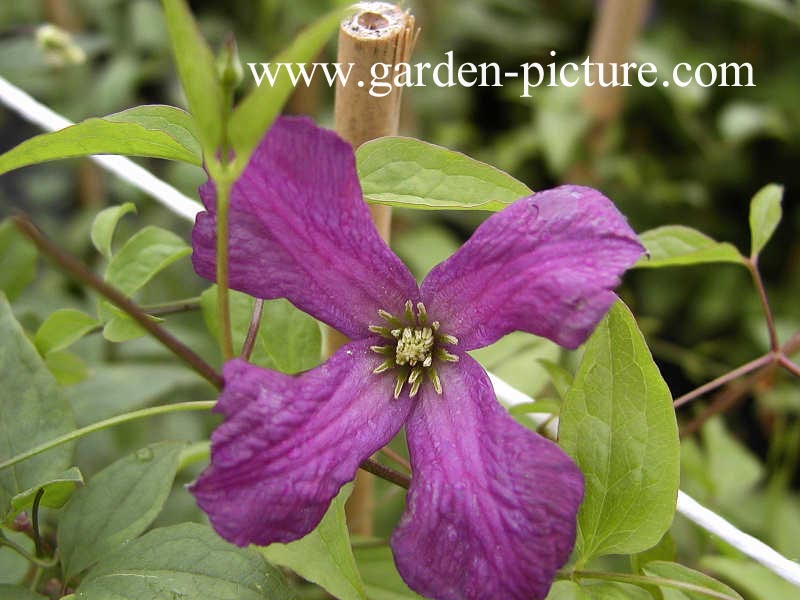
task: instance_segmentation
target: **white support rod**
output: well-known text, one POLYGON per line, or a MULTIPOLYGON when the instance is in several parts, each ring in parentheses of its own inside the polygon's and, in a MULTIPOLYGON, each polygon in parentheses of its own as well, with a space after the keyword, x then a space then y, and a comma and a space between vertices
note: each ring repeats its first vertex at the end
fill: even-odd
MULTIPOLYGON (((702 528, 720 538, 791 583, 800 586, 800 564, 790 560, 759 540, 743 532, 723 518, 697 502, 685 493, 678 491, 677 511, 702 528)), ((175 213, 190 220, 202 209, 201 205, 154 176, 128 159, 114 156, 94 156, 93 158, 105 168, 137 187, 175 213)), ((28 120, 49 131, 61 129, 73 123, 39 103, 26 93, 0 77, 0 101, 28 120)), ((535 401, 531 397, 490 373, 489 376, 499 400, 507 406, 512 406, 535 401)))
MULTIPOLYGON (((150 196, 180 216, 193 221, 195 216, 203 208, 198 202, 189 198, 173 187, 129 159, 120 156, 96 155, 91 158, 109 171, 150 196)), ((48 131, 56 131, 74 124, 70 121, 37 101, 24 91, 18 88, 0 76, 0 101, 25 119, 48 131)))

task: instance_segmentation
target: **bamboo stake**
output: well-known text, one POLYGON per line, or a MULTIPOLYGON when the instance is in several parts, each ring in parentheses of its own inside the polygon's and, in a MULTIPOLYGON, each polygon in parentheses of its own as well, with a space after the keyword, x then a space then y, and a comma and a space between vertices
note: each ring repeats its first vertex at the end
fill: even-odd
MULTIPOLYGON (((355 148, 367 141, 378 137, 397 134, 400 115, 401 88, 394 88, 387 96, 377 97, 369 93, 373 66, 379 62, 393 66, 401 62, 409 62, 417 34, 413 15, 393 4, 385 2, 362 2, 355 5, 355 12, 342 22, 339 33, 337 61, 342 64, 353 63, 348 85, 337 82, 334 111, 336 132, 355 148)), ((373 475, 361 470, 357 474, 353 492, 346 506, 347 518, 352 532, 364 535, 372 535, 373 497, 373 475)), ((391 224, 391 209, 387 206, 370 206, 370 211, 381 237, 388 242, 391 224)), ((329 356, 348 340, 338 332, 330 329, 327 333, 325 353, 329 356)))

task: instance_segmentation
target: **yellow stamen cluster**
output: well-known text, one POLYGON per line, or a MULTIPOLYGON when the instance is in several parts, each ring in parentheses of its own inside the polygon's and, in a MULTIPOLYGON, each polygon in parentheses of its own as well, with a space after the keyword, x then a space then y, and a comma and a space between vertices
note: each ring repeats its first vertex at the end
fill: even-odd
POLYGON ((370 331, 390 340, 390 344, 370 347, 372 351, 388 357, 373 372, 380 374, 396 368, 396 380, 393 397, 398 398, 406 383, 410 384, 409 397, 416 396, 426 375, 437 394, 442 394, 442 386, 433 361, 456 362, 459 357, 447 351, 442 345, 458 345, 458 340, 454 336, 441 333, 439 321, 430 322, 423 302, 416 303, 416 311, 412 301, 407 300, 403 316, 399 318, 384 310, 379 310, 378 314, 387 324, 369 326, 370 331))

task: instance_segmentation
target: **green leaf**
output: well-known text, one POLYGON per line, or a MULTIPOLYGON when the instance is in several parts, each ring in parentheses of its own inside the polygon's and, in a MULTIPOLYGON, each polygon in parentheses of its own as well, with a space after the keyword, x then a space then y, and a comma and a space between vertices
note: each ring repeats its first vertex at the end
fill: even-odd
MULTIPOLYGON (((7 546, 0 544, 0 590, 3 590, 2 584, 11 585, 21 582, 29 571, 30 563, 23 557, 14 550, 7 546)), ((31 554, 35 552, 34 544, 33 540, 24 533, 6 529, 1 532, 7 538, 31 554)), ((0 598, 5 598, 1 594, 0 598)))
MULTIPOLYGON (((287 373, 295 373, 309 369, 319 364, 321 349, 321 333, 317 322, 311 317, 294 307, 284 299, 264 301, 261 324, 257 334, 251 361, 258 365, 272 368, 287 373)), ((231 290, 229 294, 233 340, 235 348, 241 348, 246 337, 250 322, 254 300, 251 296, 231 290)), ((216 286, 212 286, 201 294, 201 304, 204 320, 208 329, 215 338, 219 339, 219 327, 216 286)))
POLYGON ((81 338, 87 333, 99 325, 98 321, 92 317, 78 310, 72 309, 60 309, 51 314, 40 326, 34 338, 34 344, 42 355, 46 355, 47 353, 64 349, 81 338))
POLYGON ((780 222, 782 215, 782 209, 781 205, 784 187, 776 184, 768 184, 756 193, 751 200, 749 219, 751 234, 751 257, 755 258, 761 251, 771 237, 780 222))
POLYGON ((550 382, 562 400, 566 397, 567 393, 573 382, 573 377, 572 373, 558 363, 545 359, 539 359, 539 363, 547 372, 550 377, 550 382))
POLYGON ((305 579, 319 585, 339 600, 367 600, 364 586, 358 571, 351 547, 345 516, 345 503, 352 490, 352 485, 346 485, 338 494, 320 523, 312 532, 299 540, 288 544, 273 544, 261 550, 270 562, 291 569, 305 579))
POLYGON ((86 364, 78 355, 65 351, 54 351, 47 354, 44 358, 45 364, 60 386, 68 386, 76 384, 84 380, 88 375, 88 370, 86 364))
POLYGON ((94 219, 91 228, 91 239, 94 246, 105 258, 110 260, 112 255, 112 239, 118 223, 121 218, 126 214, 132 212, 136 213, 136 206, 129 202, 124 204, 107 208, 99 212, 94 219))
POLYGON ((617 582, 602 582, 597 584, 587 585, 582 588, 588 600, 653 600, 653 596, 649 592, 642 588, 634 585, 617 582))
POLYGON ((707 421, 702 430, 702 435, 708 461, 707 471, 714 488, 714 495, 720 503, 729 505, 738 503, 746 492, 751 491, 763 476, 764 469, 759 459, 750 452, 743 444, 727 431, 721 418, 717 416, 707 421))
POLYGON ((192 117, 197 128, 205 156, 212 157, 223 141, 223 125, 225 110, 225 98, 218 76, 214 57, 208 45, 199 31, 186 0, 162 0, 177 68, 192 117))
POLYGON ((571 581, 556 581, 552 586, 546 600, 590 600, 590 597, 579 584, 571 581))
POLYGON ((60 520, 58 531, 58 543, 65 575, 68 579, 79 573, 105 556, 139 535, 148 527, 160 512, 172 487, 184 443, 170 443, 157 444, 143 448, 115 462, 95 475, 86 486, 75 493, 65 508, 60 520))
POLYGON ((36 262, 37 252, 35 246, 14 227, 10 219, 0 223, 0 289, 11 302, 20 295, 24 288, 34 280, 36 273, 36 262))
POLYGON ((180 124, 186 120, 186 113, 176 108, 165 106, 144 106, 99 118, 91 118, 58 131, 37 135, 23 142, 0 156, 0 174, 29 165, 60 159, 101 154, 109 154, 158 158, 187 162, 200 166, 202 162, 190 131, 180 124), (158 113, 160 117, 155 119, 152 115, 158 113))
POLYGON ((123 364, 100 364, 94 369, 91 378, 64 391, 72 406, 80 426, 146 407, 170 396, 180 390, 199 385, 206 387, 205 381, 192 371, 182 366, 163 364, 137 363, 129 361, 123 364))
MULTIPOLYGON (((266 82, 251 91, 234 110, 229 119, 228 130, 229 138, 237 157, 237 161, 244 165, 259 141, 278 115, 294 89, 289 74, 282 68, 276 77, 275 85, 271 86, 266 82)), ((344 13, 339 9, 325 15, 306 28, 293 40, 294 41, 270 62, 274 63, 289 63, 294 64, 311 62, 331 35, 338 27, 344 13)))
POLYGON ((105 278, 107 282, 129 296, 141 288, 162 270, 177 260, 190 254, 191 249, 182 238, 168 230, 153 226, 147 226, 131 237, 110 261, 106 269, 105 278))
POLYGON ((744 259, 734 246, 725 242, 718 242, 698 231, 688 227, 676 225, 668 225, 649 230, 639 235, 639 239, 646 249, 649 255, 642 258, 635 266, 639 268, 649 268, 675 266, 686 266, 699 264, 721 262, 742 263, 744 259))
POLYGON ((664 561, 671 562, 676 559, 676 544, 669 530, 661 539, 658 544, 640 553, 634 554, 630 556, 631 566, 635 572, 641 572, 645 564, 655 561, 664 561))
MULTIPOLYGON (((5 296, 0 292, 0 392, 0 461, 6 460, 74 429, 74 421, 69 405, 62 396, 55 381, 35 349, 14 317, 5 296)), ((71 466, 72 444, 65 444, 0 471, 0 516, 5 515, 14 496, 56 478, 71 466)))
POLYGON ((209 527, 193 523, 183 524, 155 529, 135 540, 102 561, 87 574, 75 593, 75 600, 162 600, 290 600, 293 596, 280 572, 266 563, 256 550, 234 547, 221 539, 209 527))
POLYGON ((562 352, 560 347, 552 341, 523 332, 515 332, 486 347, 470 351, 471 355, 483 365, 485 369, 493 373, 514 387, 532 396, 537 396, 546 384, 548 379, 546 369, 538 362, 543 359, 554 361, 558 359, 562 352))
POLYGON ((46 600, 45 596, 40 595, 31 591, 24 587, 14 585, 0 584, 0 597, 4 600, 46 600))
POLYGON ((261 329, 265 348, 275 368, 285 373, 294 374, 317 366, 320 362, 321 348, 321 330, 316 320, 296 308, 284 298, 264 302, 261 329))
MULTIPOLYGON (((741 595, 728 586, 703 573, 673 562, 655 561, 646 564, 643 570, 646 575, 665 578, 699 586, 725 596, 730 600, 742 600, 741 595)), ((708 600, 709 596, 705 594, 661 586, 661 590, 665 600, 708 600)))
POLYGON ((580 467, 584 475, 586 488, 584 500, 579 511, 576 547, 580 566, 594 557, 606 554, 629 554, 643 551, 657 543, 670 526, 675 510, 679 476, 679 449, 677 425, 670 393, 628 308, 619 300, 611 309, 589 340, 573 384, 566 397, 560 415, 559 439, 562 446, 580 467))
POLYGON ((788 582, 761 565, 745 559, 731 558, 716 556, 707 556, 700 559, 700 568, 712 572, 735 585, 751 600, 798 600, 798 587, 788 582))
POLYGON ((386 137, 366 142, 356 150, 357 169, 365 200, 375 203, 409 208, 446 209, 474 209, 498 211, 517 199, 532 194, 528 187, 501 170, 454 151, 412 138, 402 137, 386 137))
POLYGON ((82 485, 85 481, 79 468, 73 466, 62 474, 14 496, 12 500, 12 514, 16 514, 31 507, 40 488, 45 490, 40 502, 42 506, 53 508, 61 508, 69 499, 78 485, 82 485))
POLYGON ((353 548, 354 554, 364 585, 369 600, 423 600, 421 596, 410 590, 400 576, 395 566, 391 550, 388 546, 378 547, 353 548))

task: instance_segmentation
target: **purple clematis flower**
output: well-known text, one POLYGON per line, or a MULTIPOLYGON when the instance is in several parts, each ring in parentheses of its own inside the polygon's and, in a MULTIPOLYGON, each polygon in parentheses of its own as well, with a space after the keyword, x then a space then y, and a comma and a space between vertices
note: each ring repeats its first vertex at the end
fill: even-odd
MULTIPOLYGON (((225 387, 215 408, 226 420, 212 435, 211 464, 190 489, 223 538, 239 545, 287 542, 303 537, 317 525, 342 485, 352 480, 360 463, 387 443, 405 425, 413 473, 405 512, 390 540, 398 570, 408 585, 422 595, 440 600, 527 600, 544 598, 559 567, 567 560, 574 542, 577 510, 583 495, 583 479, 577 467, 557 445, 517 424, 498 403, 484 369, 467 353, 516 330, 528 331, 572 349, 582 343, 609 308, 621 274, 638 259, 643 250, 624 218, 607 198, 593 189, 567 185, 520 199, 487 219, 457 253, 433 269, 421 285, 377 234, 362 196, 351 148, 331 131, 319 129, 309 119, 281 118, 270 129, 231 192, 229 286, 262 299, 285 297, 299 308, 347 335, 352 340, 317 368, 293 377, 233 359, 224 366, 225 387)), ((200 189, 207 210, 198 216, 193 233, 194 267, 202 277, 215 279, 215 192, 210 183, 200 189)))

